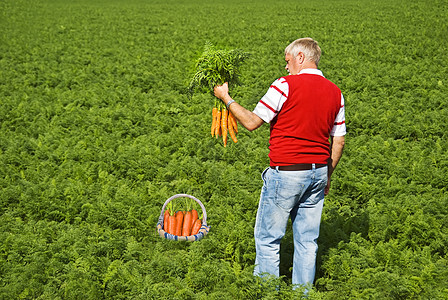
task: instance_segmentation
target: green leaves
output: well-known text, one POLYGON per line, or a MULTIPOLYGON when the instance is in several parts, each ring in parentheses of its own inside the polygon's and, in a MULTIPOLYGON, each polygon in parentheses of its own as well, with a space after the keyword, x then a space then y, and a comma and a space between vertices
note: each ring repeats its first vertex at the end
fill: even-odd
POLYGON ((348 135, 343 157, 333 177, 330 194, 325 201, 319 244, 317 282, 308 299, 447 299, 448 254, 448 93, 446 49, 447 15, 437 1, 414 1, 410 6, 401 1, 307 1, 298 6, 295 0, 285 0, 288 12, 275 1, 219 3, 215 1, 68 1, 56 0, 40 1, 0 0, 1 29, 0 68, 0 299, 281 299, 300 298, 301 290, 291 290, 292 234, 290 226, 282 243, 280 271, 284 277, 262 282, 252 276, 255 253, 253 232, 261 184, 260 173, 268 164, 268 125, 250 133, 241 128, 238 147, 223 147, 203 137, 209 135, 210 93, 215 84, 245 82, 231 90, 250 110, 275 78, 285 75, 283 50, 287 43, 306 34, 317 39, 324 50, 320 65, 326 77, 340 86, 346 99, 348 135), (177 192, 196 195, 206 206, 210 233, 198 243, 186 244, 163 240, 154 231, 164 201, 177 192), (213 45, 225 45, 231 49, 250 49, 251 56, 240 50, 221 50, 213 45), (192 102, 185 91, 200 92, 192 102), (291 23, 291 15, 301 15, 291 23))
POLYGON ((196 63, 196 71, 189 85, 189 90, 191 94, 197 90, 210 91, 212 94, 214 86, 221 85, 226 82, 230 84, 239 84, 240 67, 243 62, 249 57, 249 53, 244 52, 240 49, 228 50, 217 50, 210 42, 206 42, 203 53, 196 63))

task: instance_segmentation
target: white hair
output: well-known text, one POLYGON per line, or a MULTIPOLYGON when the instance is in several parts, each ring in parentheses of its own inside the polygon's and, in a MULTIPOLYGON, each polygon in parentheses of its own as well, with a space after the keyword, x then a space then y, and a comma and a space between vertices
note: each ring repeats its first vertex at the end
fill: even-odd
POLYGON ((320 60, 321 53, 321 49, 316 41, 311 38, 301 38, 294 41, 285 48, 285 55, 289 54, 295 57, 301 52, 305 55, 305 59, 314 62, 317 66, 320 60))

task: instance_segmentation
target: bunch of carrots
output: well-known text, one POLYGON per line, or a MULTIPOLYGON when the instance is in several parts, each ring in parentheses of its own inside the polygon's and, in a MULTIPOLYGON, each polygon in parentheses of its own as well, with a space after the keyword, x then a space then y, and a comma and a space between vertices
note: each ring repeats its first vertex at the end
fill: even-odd
MULTIPOLYGON (((165 210, 164 215, 164 229, 167 233, 179 236, 187 236, 194 235, 198 233, 202 225, 202 219, 199 218, 198 211, 195 209, 180 210, 176 211, 174 210, 172 205, 165 210)), ((168 205, 172 204, 171 201, 168 205)))
POLYGON ((215 101, 215 105, 212 110, 212 116, 211 135, 217 137, 222 135, 224 147, 226 147, 228 138, 227 134, 229 134, 233 142, 237 143, 236 135, 238 132, 238 128, 236 119, 231 112, 227 110, 225 106, 221 103, 217 104, 215 101))

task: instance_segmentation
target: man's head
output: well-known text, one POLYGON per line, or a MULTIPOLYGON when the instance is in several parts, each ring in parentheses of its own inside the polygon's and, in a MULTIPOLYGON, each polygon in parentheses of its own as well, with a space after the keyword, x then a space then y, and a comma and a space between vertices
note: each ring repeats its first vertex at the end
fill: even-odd
POLYGON ((321 54, 321 50, 317 42, 310 38, 302 38, 294 41, 285 48, 285 59, 287 62, 286 68, 290 74, 294 75, 299 73, 301 69, 310 68, 317 68, 320 58, 321 54))

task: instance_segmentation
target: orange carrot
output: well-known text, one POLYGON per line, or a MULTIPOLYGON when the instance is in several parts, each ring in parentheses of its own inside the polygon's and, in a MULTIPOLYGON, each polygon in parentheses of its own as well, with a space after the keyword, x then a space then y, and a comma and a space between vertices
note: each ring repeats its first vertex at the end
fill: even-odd
POLYGON ((228 121, 228 112, 226 108, 225 107, 222 111, 221 123, 222 131, 222 135, 223 139, 224 147, 226 147, 227 143, 228 121))
POLYGON ((198 211, 195 209, 193 209, 191 210, 192 214, 192 220, 194 220, 198 219, 198 211))
POLYGON ((167 228, 166 232, 168 232, 170 234, 175 234, 176 228, 176 217, 173 215, 169 215, 167 222, 167 228))
POLYGON ((215 130, 217 119, 218 108, 215 106, 214 108, 213 106, 212 113, 212 121, 211 132, 212 138, 215 134, 215 130))
POLYGON ((191 232, 192 222, 193 221, 192 217, 192 213, 191 211, 187 211, 185 215, 184 222, 182 228, 182 236, 189 236, 191 232))
POLYGON ((177 211, 175 215, 176 220, 176 224, 175 233, 173 234, 180 236, 182 231, 182 227, 183 223, 184 215, 182 212, 183 211, 177 211))
POLYGON ((164 225, 163 227, 166 232, 168 227, 167 225, 168 219, 168 218, 170 214, 170 210, 168 208, 166 211, 165 209, 164 215, 164 219, 163 223, 164 225))
POLYGON ((222 113, 219 109, 217 113, 217 114, 216 118, 217 116, 217 121, 215 127, 215 136, 217 139, 219 135, 220 137, 220 133, 221 125, 220 127, 221 123, 220 125, 221 121, 220 123, 222 113))
POLYGON ((233 125, 229 120, 228 124, 228 128, 230 136, 234 143, 237 143, 237 140, 233 125))
POLYGON ((202 220, 200 219, 196 219, 193 224, 192 228, 191 235, 194 235, 198 233, 202 225, 202 220))
POLYGON ((237 132, 238 134, 238 127, 236 119, 232 112, 229 111, 229 117, 230 121, 233 126, 233 128, 236 134, 237 132))

